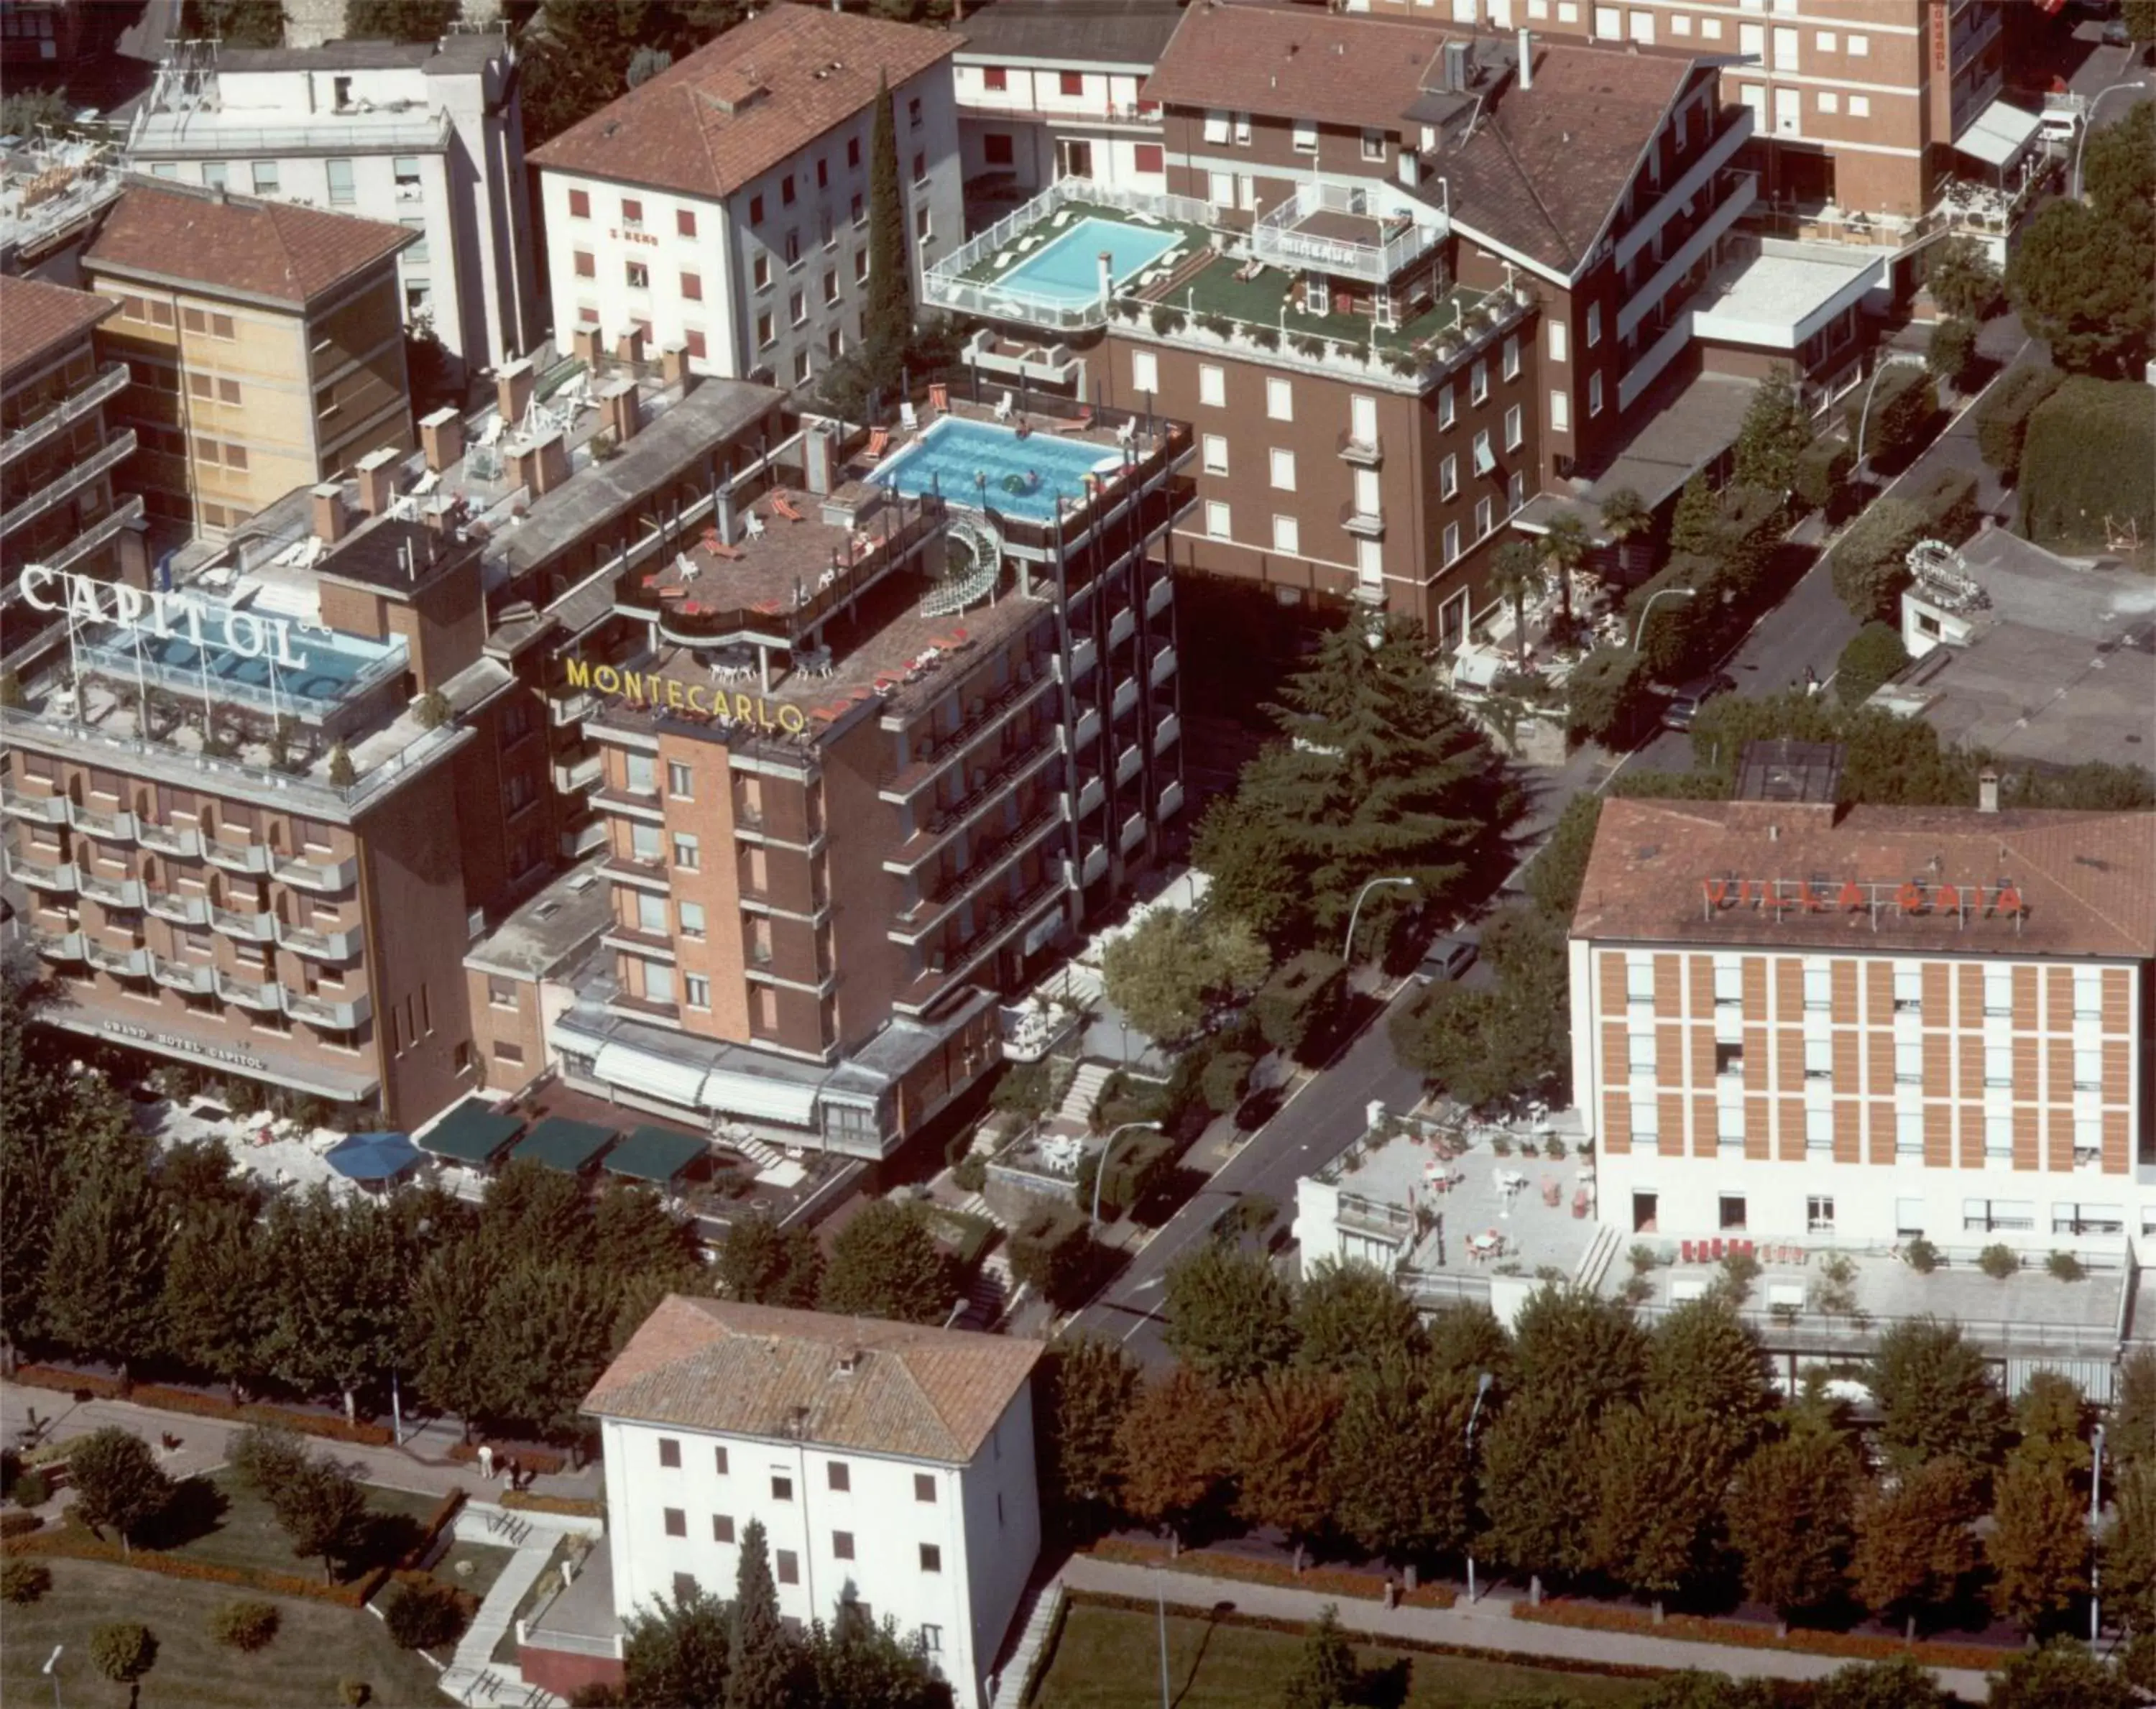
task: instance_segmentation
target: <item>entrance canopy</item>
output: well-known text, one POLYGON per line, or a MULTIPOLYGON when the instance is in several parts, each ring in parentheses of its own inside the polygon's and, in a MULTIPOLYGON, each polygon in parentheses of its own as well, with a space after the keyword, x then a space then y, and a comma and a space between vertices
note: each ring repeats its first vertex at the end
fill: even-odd
POLYGON ((494 1113, 478 1100, 468 1098, 444 1116, 421 1142, 424 1149, 438 1156, 477 1166, 492 1162, 523 1129, 521 1118, 494 1113))

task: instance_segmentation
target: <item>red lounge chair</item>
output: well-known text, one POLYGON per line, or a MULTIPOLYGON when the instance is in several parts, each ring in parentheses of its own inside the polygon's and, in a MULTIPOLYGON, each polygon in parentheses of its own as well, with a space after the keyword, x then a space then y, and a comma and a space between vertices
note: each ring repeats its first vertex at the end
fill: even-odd
POLYGON ((942 383, 936 383, 930 386, 928 394, 931 407, 938 412, 947 413, 950 408, 947 385, 942 383))
POLYGON ((713 557, 731 561, 738 561, 745 558, 746 554, 742 548, 720 541, 715 536, 705 541, 705 549, 713 557))
POLYGON ((891 436, 888 429, 879 427, 871 429, 863 452, 865 459, 871 462, 879 461, 887 449, 891 436))
POLYGON ((680 615, 696 617, 702 615, 705 608, 701 603, 694 600, 685 600, 680 608, 680 615))
POLYGON ((781 602, 775 598, 755 603, 752 608, 760 614, 778 616, 782 609, 781 602))
POLYGON ((1723 1238, 1717 1237, 1711 1241, 1711 1259, 1714 1261, 1719 1262, 1725 1256, 1725 1243, 1723 1238))
POLYGON ((676 583, 666 583, 661 585, 655 590, 662 598, 680 598, 685 594, 685 589, 683 585, 676 583))
POLYGON ((642 578, 642 586, 647 589, 654 588, 660 586, 664 576, 664 572, 655 572, 644 575, 642 578))
POLYGON ((797 522, 805 520, 804 514, 793 505, 789 494, 783 490, 778 490, 772 495, 772 509, 778 515, 790 521, 797 522))

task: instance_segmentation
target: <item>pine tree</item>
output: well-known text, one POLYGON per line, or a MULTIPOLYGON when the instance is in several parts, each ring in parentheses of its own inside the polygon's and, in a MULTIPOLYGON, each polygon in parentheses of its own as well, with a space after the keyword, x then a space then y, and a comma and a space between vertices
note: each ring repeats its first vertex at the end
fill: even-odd
POLYGON ((1715 557, 1720 541, 1719 506, 1715 493, 1703 473, 1692 475, 1682 490, 1673 516, 1670 543, 1672 553, 1708 558, 1715 557))
POLYGON ((742 1530, 738 1558, 736 1596, 732 1605, 724 1709, 788 1709, 799 1674, 799 1655, 795 1642, 781 1621, 764 1527, 752 1517, 742 1530))
POLYGON ((1337 1606, 1328 1604, 1322 1610, 1318 1619, 1307 1629, 1304 1647, 1284 1686, 1281 1700, 1282 1709, 1348 1709, 1363 1700, 1361 1676, 1352 1645, 1340 1626, 1337 1606))
POLYGON ((913 304, 893 101, 886 79, 880 79, 871 140, 868 296, 862 316, 865 374, 870 386, 889 390, 897 383, 913 333, 913 304))

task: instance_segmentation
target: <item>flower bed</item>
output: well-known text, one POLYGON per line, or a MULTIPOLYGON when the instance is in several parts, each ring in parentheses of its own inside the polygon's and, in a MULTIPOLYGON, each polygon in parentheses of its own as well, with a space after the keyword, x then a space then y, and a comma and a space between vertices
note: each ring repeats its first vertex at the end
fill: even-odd
POLYGON ((1906 1654, 1923 1665, 1986 1671, 1996 1667, 2014 1651, 2007 1648, 1927 1640, 1908 1645, 1886 1635, 1840 1633, 1793 1628, 1785 1638, 1763 1624, 1681 1614, 1667 1614, 1658 1624, 1648 1613, 1632 1609, 1558 1599, 1546 1600, 1538 1607, 1518 1601, 1511 1608, 1513 1619, 1584 1629, 1629 1633, 1687 1641, 1814 1654, 1861 1660, 1879 1660, 1906 1654))
MULTIPOLYGON (((547 1449, 519 1447, 508 1450, 496 1445, 494 1458, 497 1475, 509 1457, 514 1457, 524 1474, 552 1475, 560 1474, 567 1467, 566 1455, 547 1449)), ((472 1444, 460 1441, 452 1445, 448 1455, 452 1460, 464 1464, 477 1464, 479 1450, 472 1444)))
MULTIPOLYGON (((1122 1563, 1162 1567, 1172 1571, 1308 1591, 1334 1597, 1383 1602, 1388 1581, 1376 1574, 1348 1568, 1309 1567, 1298 1575, 1288 1563, 1204 1549, 1185 1551, 1171 1558, 1166 1547, 1109 1537, 1095 1545, 1090 1552, 1099 1559, 1122 1563)), ((1402 1593, 1399 1599, 1413 1606, 1440 1609, 1451 1608, 1456 1598, 1448 1587, 1424 1584, 1412 1593, 1402 1593)))
POLYGON ((370 1446, 391 1446, 393 1434, 388 1427, 372 1424, 353 1424, 338 1418, 300 1409, 260 1404, 239 1404, 191 1390, 157 1384, 123 1385, 116 1378, 96 1373, 71 1372, 62 1368, 33 1364, 19 1367, 14 1380, 26 1384, 97 1399, 120 1399, 151 1409, 239 1423, 275 1424, 332 1440, 370 1446))
POLYGON ((498 1505, 506 1509, 519 1509, 598 1520, 605 1518, 605 1511, 603 1501, 592 1499, 535 1495, 526 1492, 506 1492, 501 1496, 498 1505))

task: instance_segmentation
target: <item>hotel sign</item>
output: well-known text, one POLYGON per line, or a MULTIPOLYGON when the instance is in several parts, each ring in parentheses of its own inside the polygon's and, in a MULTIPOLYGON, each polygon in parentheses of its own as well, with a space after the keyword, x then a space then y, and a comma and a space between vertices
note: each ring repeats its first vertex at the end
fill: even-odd
POLYGON ((573 690, 589 691, 631 705, 660 710, 681 710, 726 722, 745 724, 765 730, 800 734, 807 729, 807 716, 798 706, 744 692, 735 692, 650 673, 641 673, 573 658, 564 660, 567 685, 573 690))
POLYGON ((1837 912, 1953 917, 1964 922, 1971 917, 2021 919, 2028 912, 2020 890, 2009 880, 1990 885, 1958 884, 1946 880, 1798 880, 1728 876, 1702 880, 1702 897, 1707 916, 1738 911, 1772 911, 1778 920, 1785 913, 1819 915, 1837 912))
POLYGON ((159 1032, 141 1025, 115 1020, 105 1020, 101 1029, 109 1035, 183 1053, 259 1072, 267 1072, 270 1065, 266 1060, 245 1052, 198 1041, 187 1036, 159 1032))
POLYGON ((64 612, 69 618, 110 624, 130 634, 145 631, 159 639, 182 638, 199 651, 217 648, 247 658, 266 658, 280 668, 295 670, 305 668, 308 656, 292 650, 290 619, 218 606, 208 606, 184 592, 150 592, 33 564, 23 568, 20 581, 24 603, 35 611, 64 612))

